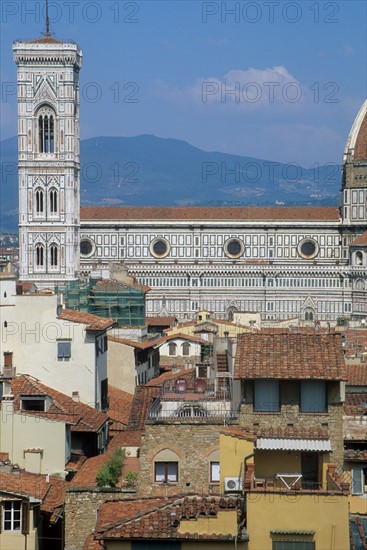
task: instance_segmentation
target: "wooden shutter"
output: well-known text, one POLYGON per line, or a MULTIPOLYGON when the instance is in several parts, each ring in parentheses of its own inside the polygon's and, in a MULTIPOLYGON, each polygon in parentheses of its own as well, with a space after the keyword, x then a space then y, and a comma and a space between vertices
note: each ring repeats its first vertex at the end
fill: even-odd
POLYGON ((30 508, 29 503, 28 501, 24 501, 22 502, 21 511, 21 526, 22 534, 24 535, 28 535, 29 533, 29 522, 30 508))

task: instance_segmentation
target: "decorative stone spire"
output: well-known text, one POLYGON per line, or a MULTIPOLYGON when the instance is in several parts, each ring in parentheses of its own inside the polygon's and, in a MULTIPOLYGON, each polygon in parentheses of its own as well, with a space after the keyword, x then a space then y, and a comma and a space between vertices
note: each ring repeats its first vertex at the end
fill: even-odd
POLYGON ((46 0, 46 26, 45 37, 50 38, 51 36, 50 29, 49 12, 49 5, 48 0, 46 0))

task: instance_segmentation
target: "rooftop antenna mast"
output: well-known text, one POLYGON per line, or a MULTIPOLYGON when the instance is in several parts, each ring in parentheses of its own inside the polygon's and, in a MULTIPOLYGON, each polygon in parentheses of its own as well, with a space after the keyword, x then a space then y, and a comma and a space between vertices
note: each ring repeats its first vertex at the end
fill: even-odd
POLYGON ((49 5, 48 0, 46 0, 46 28, 45 35, 47 38, 51 37, 50 29, 49 12, 49 5))

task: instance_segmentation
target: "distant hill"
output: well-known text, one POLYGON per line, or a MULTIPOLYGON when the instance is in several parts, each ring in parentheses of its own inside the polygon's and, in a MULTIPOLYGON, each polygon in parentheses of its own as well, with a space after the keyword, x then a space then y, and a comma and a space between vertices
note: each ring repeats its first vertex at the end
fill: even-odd
MULTIPOLYGON (((234 205, 337 205, 339 200, 340 180, 340 167, 335 165, 310 168, 302 168, 292 163, 286 164, 217 152, 206 152, 180 140, 159 138, 152 135, 142 135, 135 137, 97 137, 81 141, 81 205, 209 205, 213 206, 234 205)), ((17 231, 18 201, 17 138, 11 138, 0 142, 2 167, 0 192, 1 198, 1 231, 17 231)))

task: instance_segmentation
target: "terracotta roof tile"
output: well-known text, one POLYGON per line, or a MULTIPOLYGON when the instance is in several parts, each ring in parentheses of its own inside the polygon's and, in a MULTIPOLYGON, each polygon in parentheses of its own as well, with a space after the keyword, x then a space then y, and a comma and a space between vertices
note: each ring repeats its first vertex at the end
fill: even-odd
POLYGON ((204 345, 208 345, 208 341, 205 340, 197 336, 193 336, 183 333, 172 333, 174 334, 167 335, 163 337, 156 340, 156 345, 160 345, 164 343, 165 342, 178 339, 181 339, 193 342, 199 343, 204 345))
POLYGON ((237 438, 244 439, 248 441, 256 441, 256 436, 254 433, 244 429, 236 427, 231 427, 229 428, 222 428, 220 431, 222 434, 231 436, 237 438))
POLYGON ((28 42, 30 44, 40 43, 41 44, 62 44, 63 42, 57 39, 52 37, 52 36, 47 35, 42 37, 41 37, 28 42))
POLYGON ((133 281, 118 281, 111 279, 99 279, 93 287, 93 292, 97 292, 99 291, 104 292, 108 291, 111 292, 115 292, 122 291, 126 290, 126 287, 130 287, 143 292, 148 292, 152 289, 146 285, 139 284, 133 281))
MULTIPOLYGON (((0 473, 0 483, 1 491, 15 494, 27 497, 33 497, 42 500, 41 506, 41 510, 46 513, 53 514, 55 508, 62 508, 64 501, 66 482, 55 476, 49 476, 38 474, 34 474, 22 471, 18 474, 12 474, 0 473)), ((58 517, 54 517, 52 521, 55 522, 58 517)))
POLYGON ((281 333, 248 333, 239 335, 235 361, 234 378, 241 379, 271 378, 280 379, 308 379, 331 380, 346 380, 346 371, 342 345, 341 335, 325 333, 319 334, 308 334, 285 331, 281 333))
MULTIPOLYGON (((88 458, 77 473, 70 483, 71 486, 90 487, 96 487, 96 476, 99 470, 109 459, 117 447, 140 447, 142 432, 140 431, 129 431, 127 430, 114 435, 110 443, 107 451, 103 454, 88 458)), ((122 474, 124 476, 127 472, 126 468, 132 471, 137 471, 138 467, 135 461, 131 462, 129 458, 125 459, 126 464, 122 474)))
POLYGON ((146 317, 145 320, 146 325, 151 326, 164 326, 169 327, 174 326, 177 321, 178 321, 176 317, 174 316, 157 316, 153 317, 146 317))
POLYGON ((325 429, 317 427, 311 428, 298 427, 296 426, 292 427, 286 426, 288 427, 277 427, 263 428, 265 427, 253 428, 257 438, 258 437, 274 438, 279 439, 279 438, 286 439, 329 439, 330 435, 328 429, 325 429))
POLYGON ((352 386, 367 386, 367 364, 365 363, 352 364, 347 362, 346 361, 347 377, 347 385, 352 386))
POLYGON ((351 416, 367 416, 367 392, 347 392, 345 396, 345 401, 343 407, 344 415, 351 416))
POLYGON ((346 449, 344 452, 344 459, 347 461, 363 461, 363 462, 367 461, 367 449, 346 449))
POLYGON ((123 338, 116 337, 112 336, 108 336, 109 341, 129 346, 137 349, 144 350, 150 348, 152 348, 156 345, 157 339, 148 339, 141 341, 134 340, 123 338))
POLYGON ((121 221, 130 220, 196 220, 200 221, 211 220, 262 221, 280 220, 289 221, 293 220, 298 222, 303 221, 332 221, 337 222, 340 217, 339 209, 335 207, 234 207, 145 207, 124 206, 120 207, 81 207, 81 221, 104 220, 117 220, 121 221))
POLYGON ((170 370, 162 373, 161 375, 150 380, 145 386, 161 386, 167 381, 174 380, 178 378, 191 378, 192 374, 196 372, 195 368, 186 369, 183 365, 182 369, 175 371, 170 370))
POLYGON ((130 429, 140 430, 144 429, 145 423, 148 413, 150 407, 156 398, 159 397, 161 390, 161 386, 150 386, 146 385, 136 387, 134 398, 128 425, 130 429))
POLYGON ((68 321, 84 324, 86 325, 86 330, 93 331, 98 331, 105 330, 111 327, 117 323, 112 319, 97 316, 97 315, 82 312, 74 310, 65 309, 59 314, 58 319, 62 319, 68 321))
POLYGON ((354 246, 367 246, 367 231, 366 231, 360 235, 351 243, 353 247, 354 246))
POLYGON ((47 396, 52 399, 47 411, 39 411, 35 412, 22 410, 22 414, 33 415, 43 418, 55 421, 59 421, 71 424, 71 430, 78 432, 96 432, 104 423, 108 421, 108 415, 83 403, 75 401, 70 397, 41 383, 28 375, 22 375, 12 379, 11 390, 14 397, 14 412, 21 412, 21 400, 22 396, 47 396))
POLYGON ((94 535, 96 539, 104 539, 108 538, 129 540, 136 539, 158 540, 162 539, 189 540, 235 540, 237 536, 237 528, 235 533, 230 533, 228 527, 223 533, 215 533, 211 531, 195 534, 184 532, 184 527, 180 524, 184 520, 196 521, 200 518, 218 517, 218 512, 235 511, 240 514, 240 503, 238 499, 227 497, 213 497, 188 496, 174 500, 166 499, 157 499, 117 502, 106 502, 101 506, 99 517, 94 535))
POLYGON ((118 429, 118 426, 127 426, 131 411, 133 401, 134 397, 133 395, 122 390, 109 385, 108 389, 109 405, 109 416, 115 423, 115 425, 111 426, 111 429, 118 429))

